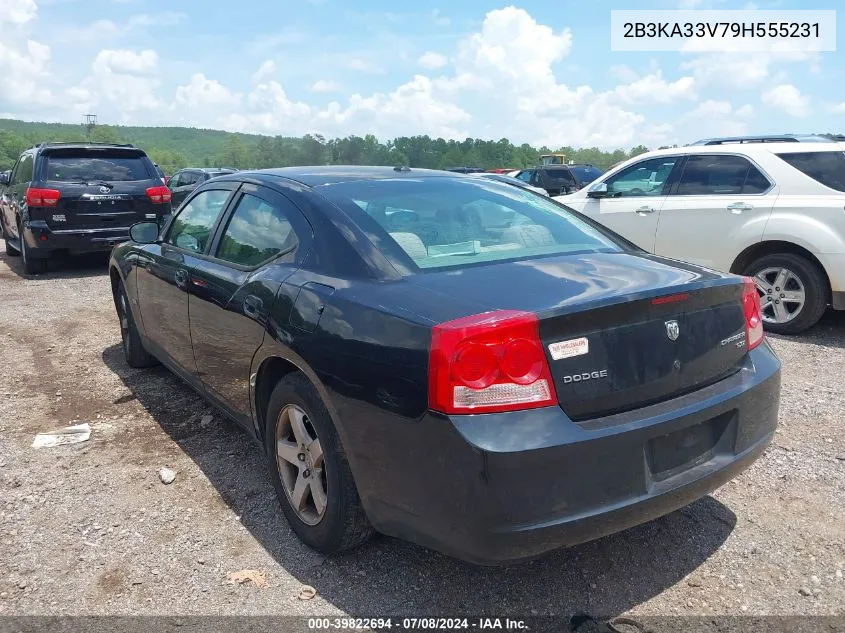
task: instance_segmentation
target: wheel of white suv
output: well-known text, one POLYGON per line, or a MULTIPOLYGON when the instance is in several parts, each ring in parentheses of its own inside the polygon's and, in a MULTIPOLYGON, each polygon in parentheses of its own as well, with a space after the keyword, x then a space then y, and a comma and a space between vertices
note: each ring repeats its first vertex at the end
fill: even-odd
POLYGON ((797 334, 815 325, 821 317, 826 309, 828 295, 828 286, 824 275, 817 265, 802 256, 789 253, 765 255, 750 264, 743 273, 754 278, 761 298, 761 310, 765 329, 771 332, 781 334, 797 334))

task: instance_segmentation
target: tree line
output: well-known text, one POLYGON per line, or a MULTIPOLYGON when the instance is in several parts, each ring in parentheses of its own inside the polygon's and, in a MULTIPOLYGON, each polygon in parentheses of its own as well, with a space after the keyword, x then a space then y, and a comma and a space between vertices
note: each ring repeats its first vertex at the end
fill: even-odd
POLYGON ((39 142, 48 141, 82 141, 132 143, 143 149, 169 174, 185 167, 232 167, 238 169, 330 164, 377 165, 394 165, 438 169, 459 167, 502 168, 522 168, 538 164, 542 153, 562 153, 575 162, 592 164, 604 168, 648 150, 642 145, 626 150, 604 151, 598 148, 534 147, 528 144, 516 145, 504 138, 497 141, 468 138, 462 141, 433 138, 426 135, 402 137, 382 142, 373 135, 328 139, 318 134, 307 134, 301 137, 267 136, 191 128, 110 126, 100 124, 89 131, 81 125, 27 122, 0 118, 0 170, 11 168, 21 151, 39 142))
POLYGON ((22 151, 38 142, 49 141, 90 141, 134 144, 143 149, 168 175, 185 167, 228 167, 240 169, 332 164, 405 166, 438 169, 459 167, 500 168, 524 168, 538 164, 541 154, 560 153, 577 163, 588 163, 603 169, 649 150, 642 144, 626 150, 605 151, 598 148, 576 148, 565 145, 556 148, 516 145, 504 137, 498 141, 468 138, 462 141, 422 136, 400 137, 383 142, 372 135, 328 139, 318 134, 307 134, 301 137, 269 136, 233 133, 216 130, 173 127, 139 127, 99 125, 89 130, 80 125, 27 122, 0 118, 0 170, 10 169, 22 151))

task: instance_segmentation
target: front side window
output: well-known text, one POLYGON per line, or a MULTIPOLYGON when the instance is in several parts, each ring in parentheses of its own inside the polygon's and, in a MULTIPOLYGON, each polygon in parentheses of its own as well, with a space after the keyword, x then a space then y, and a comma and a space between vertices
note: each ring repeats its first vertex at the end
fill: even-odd
POLYGON ((392 240, 421 271, 463 267, 474 264, 526 259, 577 252, 619 252, 625 249, 611 237, 552 201, 520 188, 480 179, 427 178, 423 180, 411 179, 356 181, 320 186, 316 188, 353 217, 364 213, 377 223, 379 240, 392 240))
POLYGON ((12 177, 11 185, 16 185, 31 182, 33 178, 33 170, 34 160, 32 154, 24 154, 20 159, 12 177))
POLYGON ((652 196, 662 195, 664 185, 679 157, 658 157, 639 162, 626 168, 605 180, 607 187, 608 197, 619 197, 652 196))
POLYGON ((150 180, 156 177, 149 169, 144 156, 136 151, 87 149, 77 149, 55 150, 45 154, 44 180, 59 182, 84 182, 99 181, 116 182, 150 180))
POLYGON ((284 252, 292 254, 297 243, 297 239, 291 224, 288 213, 295 210, 282 208, 250 194, 243 194, 220 241, 217 252, 218 258, 246 267, 254 267, 284 252))
POLYGON ((761 193, 769 188, 769 182, 762 173, 744 157, 728 155, 704 155, 691 155, 684 167, 677 190, 677 195, 732 195, 761 193))
POLYGON ((229 190, 207 190, 199 193, 187 203, 173 221, 166 241, 170 244, 197 253, 203 253, 211 238, 213 230, 219 216, 223 209, 230 194, 229 190))
POLYGON ((176 188, 182 185, 182 178, 183 172, 178 172, 170 178, 169 184, 168 182, 170 188, 176 188))
POLYGON ((845 192, 845 152, 837 151, 826 151, 822 152, 809 152, 777 154, 780 158, 809 177, 826 186, 837 191, 845 192))

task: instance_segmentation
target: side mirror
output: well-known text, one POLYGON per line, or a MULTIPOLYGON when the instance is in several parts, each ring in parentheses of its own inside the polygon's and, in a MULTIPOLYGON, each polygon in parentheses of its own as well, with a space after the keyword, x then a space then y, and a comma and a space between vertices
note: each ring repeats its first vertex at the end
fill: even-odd
POLYGON ((608 190, 607 185, 603 182, 592 185, 588 190, 587 195, 590 198, 594 198, 598 199, 603 198, 608 196, 608 190))
POLYGON ((142 244, 152 244, 157 242, 158 240, 160 228, 158 222, 140 222, 133 224, 130 228, 129 233, 130 239, 134 242, 142 244))

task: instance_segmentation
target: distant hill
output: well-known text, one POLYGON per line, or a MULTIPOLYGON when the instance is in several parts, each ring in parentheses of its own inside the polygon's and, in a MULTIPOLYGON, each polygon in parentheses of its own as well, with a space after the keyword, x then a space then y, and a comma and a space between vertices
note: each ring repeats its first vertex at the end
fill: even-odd
MULTIPOLYGON (((550 147, 535 148, 526 144, 516 146, 507 139, 498 140, 468 139, 462 141, 435 139, 425 136, 401 137, 383 143, 370 134, 364 137, 353 136, 328 140, 318 135, 307 135, 301 138, 232 133, 217 130, 175 127, 107 126, 95 126, 88 141, 132 143, 144 149, 168 174, 187 166, 226 166, 240 168, 259 168, 309 164, 378 164, 433 168, 467 166, 489 168, 507 167, 520 168, 538 164, 540 153, 551 153, 550 147)), ((86 129, 81 125, 53 123, 28 122, 10 119, 0 119, 0 170, 11 168, 22 150, 36 143, 46 141, 86 141, 86 129)), ((586 162, 603 168, 647 150, 643 145, 629 150, 603 151, 596 148, 579 149, 563 146, 554 150, 577 162, 586 162)))

